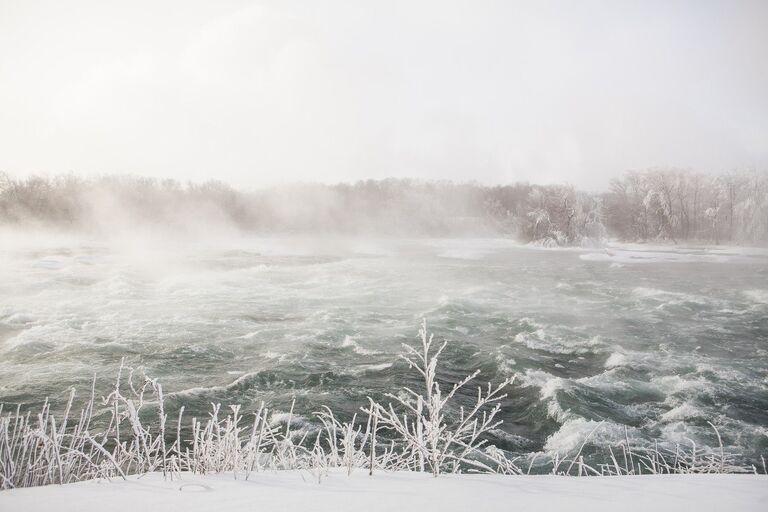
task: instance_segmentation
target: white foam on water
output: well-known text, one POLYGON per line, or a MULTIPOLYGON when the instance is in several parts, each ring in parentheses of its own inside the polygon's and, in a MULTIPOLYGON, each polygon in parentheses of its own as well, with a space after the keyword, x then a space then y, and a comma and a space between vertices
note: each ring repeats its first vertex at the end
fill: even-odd
POLYGON ((569 411, 563 409, 557 400, 557 392, 568 385, 568 380, 553 375, 545 371, 529 369, 522 374, 516 375, 524 387, 532 386, 538 387, 541 400, 547 403, 547 413, 549 417, 560 423, 567 421, 573 417, 569 411))
POLYGON ((275 427, 281 425, 286 425, 290 424, 291 430, 291 439, 302 439, 306 434, 317 430, 318 426, 313 421, 306 417, 295 412, 275 410, 271 414, 268 422, 270 426, 275 427))
POLYGON ((628 365, 627 357, 624 353, 618 352, 612 352, 604 364, 605 368, 610 369, 628 365))
POLYGON ((667 299, 672 297, 677 298, 686 298, 686 294, 647 287, 636 287, 632 289, 631 295, 640 298, 663 299, 667 299))
POLYGON ((250 378, 259 374, 255 372, 239 372, 241 375, 229 384, 203 387, 194 387, 170 393, 166 393, 166 397, 192 396, 197 395, 230 390, 236 387, 250 378))
POLYGON ((615 368, 611 368, 597 374, 573 379, 572 382, 592 388, 609 391, 629 389, 629 387, 637 385, 637 381, 628 381, 618 376, 618 370, 615 368))
POLYGON ((708 418, 708 414, 695 406, 688 402, 685 402, 664 413, 660 416, 661 421, 667 423, 688 420, 698 418, 708 418))
POLYGON ((542 394, 542 398, 546 398, 551 395, 544 393, 544 387, 548 385, 548 383, 555 381, 561 381, 562 379, 542 370, 534 369, 527 369, 522 373, 515 374, 516 380, 520 382, 525 387, 534 386, 540 388, 542 394))
POLYGON ((564 422, 559 429, 546 440, 544 450, 562 453, 572 453, 577 451, 586 440, 597 445, 604 446, 617 443, 623 440, 628 436, 630 440, 642 438, 638 430, 632 427, 627 427, 611 422, 602 422, 580 418, 573 418, 564 422))
POLYGON ((489 433, 498 438, 506 442, 518 447, 523 447, 530 444, 531 440, 523 436, 510 433, 503 430, 499 428, 490 429, 489 433))
POLYGON ((547 405, 547 413, 548 417, 552 419, 561 424, 566 422, 572 418, 577 417, 568 410, 563 409, 555 397, 554 396, 548 400, 547 405))
POLYGON ((768 290, 762 289, 754 289, 742 292, 744 296, 751 301, 760 304, 768 304, 768 290))
POLYGON ((536 320, 530 317, 522 317, 517 320, 518 324, 533 328, 533 330, 543 328, 544 326, 536 321, 536 320))
POLYGON ((262 353, 261 351, 259 355, 267 359, 270 359, 282 361, 287 357, 287 354, 283 353, 279 353, 269 350, 263 352, 262 353))
POLYGON ((517 334, 514 339, 517 343, 522 343, 532 350, 540 350, 552 353, 561 354, 584 354, 599 351, 604 344, 598 335, 587 338, 579 339, 567 339, 550 334, 543 328, 539 328, 532 332, 522 332, 517 334))
POLYGON ((388 362, 390 363, 371 364, 361 365, 357 367, 352 369, 351 372, 354 375, 358 375, 362 373, 369 372, 376 372, 386 370, 392 367, 394 363, 388 362))
POLYGON ((22 327, 27 326, 36 322, 36 319, 33 315, 25 313, 18 312, 8 315, 3 321, 8 325, 16 327, 22 327))
POLYGON ((665 442, 673 444, 685 446, 689 449, 692 445, 692 437, 694 437, 691 427, 684 422, 677 420, 660 425, 661 437, 665 442))
POLYGON ((712 384, 702 379, 685 379, 678 375, 664 375, 652 378, 651 383, 657 387, 665 396, 669 396, 680 393, 689 394, 712 390, 712 384))
POLYGON ((358 343, 352 336, 346 335, 343 340, 341 346, 344 347, 350 347, 356 353, 362 355, 373 355, 380 354, 380 352, 372 350, 367 349, 359 345, 358 343))
POLYGON ((631 295, 641 301, 651 301, 658 303, 654 309, 663 311, 670 307, 680 306, 684 307, 688 307, 693 304, 700 306, 707 306, 715 302, 712 298, 688 293, 677 292, 645 287, 637 287, 632 290, 631 295))
POLYGON ((505 354, 498 353, 494 356, 499 370, 503 375, 514 375, 515 371, 514 368, 517 363, 515 359, 504 355, 505 354))

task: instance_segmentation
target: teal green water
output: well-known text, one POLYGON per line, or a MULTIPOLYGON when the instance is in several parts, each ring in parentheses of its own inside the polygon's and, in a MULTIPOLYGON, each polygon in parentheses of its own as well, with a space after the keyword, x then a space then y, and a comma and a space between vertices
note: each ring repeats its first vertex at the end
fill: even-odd
POLYGON ((517 377, 501 412, 504 421, 493 441, 514 452, 575 449, 600 420, 605 422, 592 439, 599 445, 629 437, 635 441, 717 443, 707 421, 717 424, 728 448, 752 461, 768 450, 768 252, 697 248, 612 247, 607 250, 546 250, 523 247, 506 240, 458 240, 238 239, 210 244, 145 245, 137 242, 108 245, 69 239, 53 244, 8 244, 0 253, 0 402, 38 404, 47 396, 59 404, 73 385, 85 391, 95 373, 101 390, 107 390, 122 358, 163 381, 170 409, 183 403, 193 414, 203 415, 211 402, 242 403, 247 410, 263 400, 283 410, 296 398, 296 410, 308 413, 326 404, 342 415, 351 415, 371 397, 415 383, 414 377, 397 358, 403 342, 414 342, 423 317, 437 337, 450 341, 439 376, 449 383, 478 368, 483 381, 517 377))

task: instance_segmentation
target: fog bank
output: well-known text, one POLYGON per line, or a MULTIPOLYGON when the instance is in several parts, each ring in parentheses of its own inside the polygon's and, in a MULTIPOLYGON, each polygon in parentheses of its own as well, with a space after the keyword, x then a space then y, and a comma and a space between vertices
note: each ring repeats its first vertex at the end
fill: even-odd
POLYGON ((218 180, 197 184, 130 176, 79 177, 71 174, 52 178, 33 177, 19 180, 0 174, 0 226, 29 229, 37 228, 102 236, 142 233, 162 237, 173 236, 197 239, 258 234, 262 236, 296 234, 361 236, 472 237, 503 236, 547 246, 595 246, 608 237, 629 241, 695 241, 761 244, 768 242, 768 172, 737 172, 714 176, 674 169, 660 169, 627 173, 611 182, 607 193, 589 193, 568 185, 542 185, 523 183, 491 186, 469 183, 399 179, 371 180, 331 185, 300 184, 249 191, 238 190, 218 180))

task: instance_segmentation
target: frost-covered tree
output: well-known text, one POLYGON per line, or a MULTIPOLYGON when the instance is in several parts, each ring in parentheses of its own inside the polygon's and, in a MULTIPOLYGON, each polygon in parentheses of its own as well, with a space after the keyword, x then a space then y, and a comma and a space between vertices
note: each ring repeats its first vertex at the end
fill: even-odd
POLYGON ((611 181, 607 194, 587 193, 569 185, 533 185, 525 183, 488 187, 473 183, 431 182, 403 179, 368 180, 334 185, 304 184, 244 192, 215 181, 197 184, 130 176, 109 176, 87 179, 70 175, 51 178, 33 177, 18 179, 0 174, 0 225, 44 226, 62 229, 112 231, 117 227, 129 228, 147 226, 196 231, 214 226, 245 232, 268 233, 292 233, 395 234, 411 236, 499 235, 516 237, 522 241, 546 246, 595 245, 608 236, 628 240, 694 240, 743 243, 768 243, 768 172, 734 172, 715 177, 674 168, 631 172, 611 181), (718 210, 714 229, 708 209, 718 210))
POLYGON ((718 243, 724 240, 741 243, 759 244, 768 241, 768 229, 765 210, 768 199, 768 173, 752 171, 746 172, 734 172, 714 177, 684 170, 653 170, 642 172, 632 172, 612 181, 610 191, 605 195, 606 207, 606 220, 610 234, 629 240, 703 240, 718 243))

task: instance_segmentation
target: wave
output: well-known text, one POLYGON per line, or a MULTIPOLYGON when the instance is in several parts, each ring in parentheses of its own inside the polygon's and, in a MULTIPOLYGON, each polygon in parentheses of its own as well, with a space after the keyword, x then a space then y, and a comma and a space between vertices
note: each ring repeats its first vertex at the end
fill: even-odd
POLYGON ((612 352, 604 364, 605 368, 611 369, 628 365, 628 359, 625 353, 619 352, 612 352))
POLYGON ((539 388, 540 400, 546 403, 547 416, 559 423, 563 423, 574 417, 570 412, 562 407, 557 398, 557 393, 568 385, 568 380, 551 374, 541 370, 533 370, 529 369, 522 374, 517 375, 524 387, 534 386, 539 388))
POLYGON ((184 397, 201 395, 231 390, 236 388, 250 379, 258 376, 260 372, 251 372, 243 374, 230 383, 225 385, 219 385, 203 387, 194 387, 170 393, 166 393, 166 398, 184 397))
POLYGON ((346 335, 343 340, 341 346, 347 348, 352 348, 353 352, 362 355, 376 355, 382 353, 377 351, 367 349, 359 345, 355 339, 352 336, 346 335))
POLYGON ((349 370, 354 375, 371 372, 378 372, 389 369, 394 365, 390 362, 388 363, 371 364, 361 365, 356 368, 349 370))
POLYGON ((698 295, 697 295, 645 287, 636 287, 631 292, 634 297, 644 299, 650 299, 668 302, 676 301, 679 302, 687 302, 699 304, 704 304, 708 303, 708 298, 698 295))
POLYGON ((683 403, 660 415, 660 421, 667 423, 685 421, 693 419, 706 419, 710 416, 706 412, 688 402, 683 403))
POLYGON ((587 441, 591 444, 602 446, 614 445, 629 438, 632 443, 644 438, 638 429, 607 421, 602 422, 580 418, 575 418, 565 421, 556 432, 547 438, 543 449, 549 451, 563 453, 573 452, 577 450, 587 441))
POLYGON ((580 354, 593 353, 601 350, 604 344, 599 336, 594 336, 584 339, 568 339, 556 336, 547 332, 544 328, 539 328, 532 332, 522 332, 517 334, 514 339, 517 343, 522 343, 529 348, 533 350, 538 350, 556 354, 580 354))

